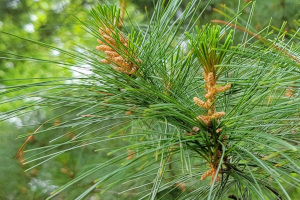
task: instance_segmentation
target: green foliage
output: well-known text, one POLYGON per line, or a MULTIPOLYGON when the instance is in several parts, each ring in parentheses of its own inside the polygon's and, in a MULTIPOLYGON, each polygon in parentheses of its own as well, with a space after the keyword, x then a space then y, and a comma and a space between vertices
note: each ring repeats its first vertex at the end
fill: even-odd
MULTIPOLYGON (((12 38, 21 38, 25 41, 60 52, 63 56, 60 62, 44 59, 30 57, 33 61, 62 65, 67 68, 78 66, 75 70, 89 66, 91 72, 72 79, 69 83, 63 79, 23 85, 6 86, 4 95, 16 95, 16 99, 8 96, 11 102, 21 98, 20 94, 14 92, 41 86, 40 90, 28 91, 26 95, 36 99, 22 107, 0 114, 1 120, 20 115, 36 109, 48 111, 35 123, 39 125, 30 131, 34 137, 51 143, 31 145, 25 152, 25 163, 28 171, 44 166, 49 162, 55 163, 55 168, 40 168, 51 172, 51 180, 56 180, 55 185, 63 185, 52 191, 49 198, 60 198, 81 199, 98 195, 106 199, 124 198, 173 199, 224 199, 228 198, 251 199, 294 199, 293 193, 299 186, 299 138, 296 133, 299 132, 299 83, 299 43, 296 34, 285 40, 284 26, 274 35, 268 26, 252 35, 251 17, 247 20, 233 13, 229 20, 231 27, 228 23, 222 27, 209 25, 200 30, 195 28, 196 22, 203 16, 203 12, 198 15, 202 3, 196 0, 190 1, 180 15, 176 13, 182 7, 182 1, 157 1, 150 22, 143 28, 130 23, 124 23, 124 27, 118 27, 119 19, 119 12, 116 6, 101 5, 92 11, 93 21, 87 23, 85 18, 81 19, 91 37, 90 45, 82 45, 77 52, 17 36, 12 38), (211 124, 207 124, 196 118, 208 112, 195 104, 192 98, 205 95, 207 89, 202 74, 205 70, 218 72, 218 84, 231 83, 231 89, 216 96, 214 102, 216 109, 227 113, 223 118, 211 120, 211 124), (117 44, 112 49, 128 62, 138 60, 136 73, 130 76, 117 70, 111 65, 99 61, 104 55, 95 50, 96 40, 106 41, 103 35, 98 32, 99 26, 107 27, 118 37, 112 37, 117 44), (211 163, 216 163, 216 174, 212 176, 212 185, 206 180, 201 179, 211 163), (119 38, 119 32, 129 39, 129 51, 119 38), (62 174, 68 176, 68 182, 61 178, 62 174), (229 32, 227 39, 221 39, 229 32), (55 170, 63 173, 57 176, 55 170), (221 182, 217 181, 219 171, 221 182), (190 47, 185 45, 190 40, 190 47), (232 43, 238 45, 231 47, 232 43)), ((19 138, 29 137, 23 129, 19 138)), ((10 58, 10 53, 4 51, 4 58, 10 58)), ((41 175, 38 180, 46 179, 41 175)))
POLYGON ((91 10, 91 15, 94 19, 96 23, 96 26, 100 28, 110 27, 111 28, 118 27, 119 24, 121 19, 120 18, 120 14, 121 10, 116 7, 118 6, 114 5, 109 5, 109 6, 105 4, 101 5, 101 4, 91 10))

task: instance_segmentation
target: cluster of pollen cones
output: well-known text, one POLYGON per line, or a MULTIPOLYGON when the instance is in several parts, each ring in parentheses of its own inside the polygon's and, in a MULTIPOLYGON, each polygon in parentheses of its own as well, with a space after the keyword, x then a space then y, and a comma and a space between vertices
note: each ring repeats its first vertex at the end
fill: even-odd
MULTIPOLYGON (((115 66, 114 69, 123 73, 125 73, 129 75, 134 74, 135 74, 138 68, 134 63, 130 61, 126 58, 125 57, 129 56, 128 53, 128 39, 121 33, 116 34, 115 31, 113 31, 108 28, 104 29, 100 27, 99 31, 102 36, 103 41, 99 39, 97 40, 100 45, 96 47, 96 49, 105 53, 106 54, 106 58, 100 61, 107 64, 111 64, 112 62, 115 66), (115 50, 119 49, 121 53, 125 55, 121 55, 115 50), (119 47, 122 46, 122 52, 119 47), (117 43, 122 43, 118 46, 117 43)), ((135 58, 136 62, 141 62, 140 60, 136 59, 135 58)))
MULTIPOLYGON (((208 126, 212 125, 211 124, 211 119, 218 119, 224 116, 225 116, 225 112, 216 112, 216 107, 215 102, 217 94, 217 93, 224 92, 230 89, 232 84, 228 83, 224 86, 216 86, 216 82, 215 75, 212 71, 208 73, 204 73, 205 85, 205 86, 207 93, 206 92, 205 97, 207 99, 205 102, 196 97, 193 98, 193 101, 200 107, 202 107, 208 110, 208 111, 207 115, 202 115, 197 117, 197 119, 203 122, 208 126)), ((201 181, 202 180, 206 179, 206 177, 211 176, 211 185, 217 172, 217 168, 214 166, 218 166, 218 162, 214 164, 216 165, 210 164, 210 169, 204 173, 201 177, 201 181)), ((216 181, 220 181, 220 177, 216 176, 216 181)), ((218 133, 223 130, 221 129, 217 129, 216 133, 218 133)), ((218 174, 222 174, 221 168, 218 173, 218 174)))
POLYGON ((215 109, 215 103, 217 93, 224 92, 230 89, 231 85, 232 84, 228 83, 224 86, 216 86, 216 82, 214 73, 212 72, 207 73, 209 74, 204 73, 204 78, 206 82, 205 85, 207 93, 206 92, 205 97, 207 99, 205 102, 200 99, 196 97, 193 98, 193 101, 200 107, 202 107, 208 110, 208 115, 202 115, 197 117, 198 120, 202 121, 207 125, 209 126, 212 118, 218 119, 224 116, 226 112, 216 112, 215 109))
MULTIPOLYGON (((217 172, 217 168, 212 165, 210 165, 210 169, 203 173, 201 177, 201 180, 205 180, 207 178, 205 177, 211 176, 211 180, 210 185, 212 185, 214 178, 217 172)), ((216 179, 216 181, 220 181, 221 180, 220 177, 217 176, 216 179)), ((221 174, 222 173, 221 168, 218 173, 219 174, 221 174)))

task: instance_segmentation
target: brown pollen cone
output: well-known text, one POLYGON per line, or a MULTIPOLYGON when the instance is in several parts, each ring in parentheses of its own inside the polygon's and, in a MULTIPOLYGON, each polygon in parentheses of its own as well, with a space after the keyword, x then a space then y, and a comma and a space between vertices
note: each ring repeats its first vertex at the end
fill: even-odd
MULTIPOLYGON (((203 173, 201 177, 201 180, 205 180, 208 176, 211 176, 211 180, 210 185, 212 185, 214 178, 217 172, 217 167, 216 167, 211 164, 210 165, 210 169, 203 173)), ((216 181, 220 181, 221 180, 219 176, 217 176, 216 179, 216 181)), ((222 174, 221 168, 218 173, 218 174, 222 174)))
MULTIPOLYGON (((128 39, 121 33, 116 34, 114 31, 112 31, 108 28, 105 29, 105 31, 101 28, 100 27, 99 31, 102 36, 103 41, 99 39, 97 40, 100 45, 95 48, 98 50, 103 52, 108 56, 104 59, 100 61, 103 63, 110 64, 112 63, 116 66, 113 68, 120 72, 128 74, 128 75, 135 74, 138 68, 133 62, 130 61, 123 55, 127 55, 128 55, 128 51, 125 49, 128 49, 128 39), (114 37, 118 37, 118 42, 121 42, 124 48, 123 52, 125 53, 121 56, 116 50, 118 47, 116 40, 114 37)), ((141 62, 140 60, 136 59, 137 62, 141 62)))

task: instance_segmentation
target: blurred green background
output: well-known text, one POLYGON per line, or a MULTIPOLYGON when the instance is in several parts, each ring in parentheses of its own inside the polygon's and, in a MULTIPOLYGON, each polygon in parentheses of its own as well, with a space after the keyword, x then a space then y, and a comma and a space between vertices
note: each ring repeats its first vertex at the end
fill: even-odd
MULTIPOLYGON (((23 171, 33 165, 23 165, 22 159, 13 160, 26 138, 16 139, 18 135, 34 132, 38 128, 38 124, 44 123, 47 119, 59 115, 63 110, 52 110, 48 108, 30 112, 19 117, 10 118, 0 122, 0 199, 35 199, 44 199, 55 189, 79 175, 94 164, 96 159, 102 162, 110 158, 107 154, 100 151, 94 151, 98 149, 105 149, 108 145, 103 143, 62 154, 54 159, 26 172, 23 171)), ((88 0, 0 0, 0 31, 4 31, 12 34, 53 45, 65 49, 76 49, 78 45, 83 45, 87 48, 94 49, 97 44, 94 38, 82 29, 82 25, 74 16, 82 20, 89 20, 89 9, 102 1, 88 0)), ((0 87, 1 97, 0 112, 5 112, 21 106, 33 100, 26 97, 26 93, 34 91, 34 89, 30 89, 14 92, 14 94, 5 94, 5 87, 33 83, 43 80, 51 80, 57 78, 77 76, 78 74, 54 64, 43 62, 35 62, 13 56, 13 54, 55 61, 69 59, 57 51, 44 48, 4 34, 0 34, 0 87), (11 96, 21 96, 20 100, 12 102, 5 102, 11 96), (11 59, 5 58, 7 53, 11 53, 11 59)), ((298 0, 268 0, 266 1, 256 1, 252 22, 253 31, 258 31, 270 23, 272 17, 272 27, 275 32, 280 28, 283 22, 287 21, 286 31, 292 35, 300 26, 300 4, 298 0)), ((205 6, 208 1, 203 1, 199 12, 204 11, 204 15, 197 24, 202 25, 213 19, 227 20, 226 15, 233 16, 228 7, 234 11, 244 7, 250 1, 246 0, 212 0, 209 6, 205 6)), ((146 6, 149 16, 153 10, 153 0, 137 0, 127 1, 121 0, 125 3, 127 12, 133 20, 140 24, 147 23, 146 6)), ((55 199, 73 199, 92 184, 92 180, 85 180, 75 184, 68 192, 62 193, 55 199)), ((101 189, 96 189, 87 199, 127 199, 135 197, 133 193, 125 193, 121 195, 113 191, 109 191, 101 195, 101 189)), ((47 145, 53 134, 49 131, 31 139, 25 149, 30 149, 47 145)), ((71 139, 74 131, 66 128, 54 129, 56 135, 63 134, 65 140, 71 139)), ((44 126, 58 126, 66 120, 72 118, 72 114, 55 119, 55 123, 44 126)), ((243 10, 242 14, 246 20, 251 12, 251 6, 243 10)), ((189 1, 183 1, 183 8, 189 1)), ((109 143, 110 147, 120 143, 113 144, 109 143)), ((129 20, 126 15, 124 21, 129 20)), ((170 195, 176 195, 176 191, 170 195)), ((241 37, 244 33, 239 33, 241 37)), ((172 196, 167 197, 172 200, 172 196)))

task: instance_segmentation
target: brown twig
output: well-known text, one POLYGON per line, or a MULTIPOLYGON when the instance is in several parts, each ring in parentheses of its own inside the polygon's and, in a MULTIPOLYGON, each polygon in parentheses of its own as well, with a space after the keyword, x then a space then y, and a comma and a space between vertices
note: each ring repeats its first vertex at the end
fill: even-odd
POLYGON ((23 145, 20 147, 14 159, 16 159, 20 157, 22 155, 23 151, 23 150, 25 146, 32 138, 37 131, 41 128, 42 128, 43 125, 48 122, 48 120, 46 121, 42 124, 29 136, 27 138, 23 145))

